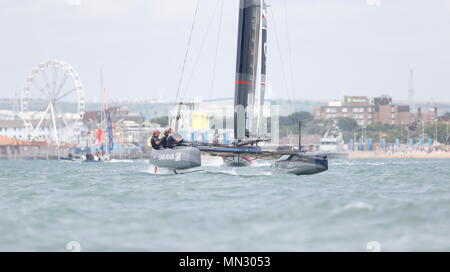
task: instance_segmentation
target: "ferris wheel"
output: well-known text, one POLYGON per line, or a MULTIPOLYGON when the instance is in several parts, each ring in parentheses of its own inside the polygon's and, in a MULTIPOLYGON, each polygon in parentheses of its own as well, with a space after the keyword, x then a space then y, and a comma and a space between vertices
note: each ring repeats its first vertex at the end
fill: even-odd
POLYGON ((32 70, 21 93, 20 104, 20 115, 24 122, 28 136, 28 140, 44 140, 53 142, 59 145, 61 141, 73 143, 79 143, 82 121, 85 111, 85 98, 83 86, 79 76, 75 70, 68 64, 59 60, 48 60, 40 63, 35 67, 32 70))

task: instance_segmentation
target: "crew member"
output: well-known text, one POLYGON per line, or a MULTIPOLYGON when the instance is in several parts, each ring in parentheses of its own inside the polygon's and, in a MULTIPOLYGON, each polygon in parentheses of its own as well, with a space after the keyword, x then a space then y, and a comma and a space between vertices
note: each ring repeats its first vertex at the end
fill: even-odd
POLYGON ((173 131, 170 127, 169 130, 169 134, 167 138, 167 146, 168 148, 172 148, 179 145, 183 142, 183 139, 181 137, 177 137, 173 135, 173 131))
POLYGON ((161 140, 161 144, 163 148, 168 148, 167 142, 169 135, 171 132, 172 131, 170 127, 168 130, 167 128, 164 132, 163 136, 161 140))
POLYGON ((154 131, 151 140, 151 145, 153 149, 157 150, 162 149, 161 142, 159 138, 160 136, 160 132, 161 131, 158 130, 154 131))
POLYGON ((86 154, 86 160, 89 161, 93 161, 94 159, 94 157, 90 152, 86 154))

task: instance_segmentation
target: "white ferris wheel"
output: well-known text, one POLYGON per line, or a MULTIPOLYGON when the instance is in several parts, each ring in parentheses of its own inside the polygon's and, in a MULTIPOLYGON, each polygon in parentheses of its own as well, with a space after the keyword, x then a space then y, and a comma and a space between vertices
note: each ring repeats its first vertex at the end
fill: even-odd
POLYGON ((29 141, 39 140, 43 140, 55 143, 59 145, 61 141, 73 143, 79 143, 80 139, 80 131, 85 110, 85 98, 83 86, 79 76, 75 70, 68 64, 59 60, 48 60, 40 63, 33 68, 21 93, 20 104, 20 114, 25 124, 29 141))

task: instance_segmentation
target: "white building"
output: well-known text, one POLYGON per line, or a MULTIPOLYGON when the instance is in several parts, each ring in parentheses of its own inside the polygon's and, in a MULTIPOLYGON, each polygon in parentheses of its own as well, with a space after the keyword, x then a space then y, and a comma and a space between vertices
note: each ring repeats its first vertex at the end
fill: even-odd
MULTIPOLYGON (((43 119, 42 119, 44 112, 38 112, 16 113, 15 111, 7 110, 0 110, 0 136, 5 136, 27 141, 33 139, 33 141, 51 141, 56 142, 55 137, 55 133, 52 121, 48 115, 43 119), (25 123, 31 124, 31 127, 26 127, 25 123), (42 118, 40 126, 39 123, 42 118)), ((88 130, 84 127, 79 127, 81 123, 77 120, 78 116, 73 113, 65 113, 57 115, 55 120, 57 129, 58 142, 79 142, 80 139, 76 139, 76 135, 75 131, 81 129, 82 132, 88 130)))
MULTIPOLYGON (((28 141, 32 139, 35 141, 48 141, 55 142, 55 133, 54 129, 53 124, 50 120, 46 120, 42 121, 41 125, 37 128, 39 122, 38 120, 34 120, 30 122, 34 129, 31 131, 27 129, 23 120, 19 119, 15 119, 11 120, 0 120, 0 136, 5 136, 15 138, 19 140, 28 141)), ((66 127, 63 120, 56 120, 57 126, 57 136, 59 142, 71 142, 71 143, 79 141, 79 139, 75 139, 74 131, 76 129, 74 125, 69 123, 66 127)), ((87 129, 82 126, 81 131, 85 131, 87 129)))
POLYGON ((152 131, 156 129, 160 129, 159 124, 155 124, 150 122, 144 122, 142 125, 134 121, 124 120, 116 123, 116 129, 114 130, 114 134, 116 141, 123 143, 138 143, 144 141, 146 141, 147 137, 151 135, 152 131))
POLYGON ((17 116, 16 112, 9 110, 0 110, 0 120, 13 120, 17 118, 17 116))
MULTIPOLYGON (((18 139, 19 140, 23 140, 25 141, 29 140, 28 132, 25 126, 24 121, 16 119, 14 120, 0 120, 0 136, 5 136, 18 139)), ((49 139, 49 124, 42 124, 40 128, 35 132, 35 139, 38 141, 43 141, 49 139)))

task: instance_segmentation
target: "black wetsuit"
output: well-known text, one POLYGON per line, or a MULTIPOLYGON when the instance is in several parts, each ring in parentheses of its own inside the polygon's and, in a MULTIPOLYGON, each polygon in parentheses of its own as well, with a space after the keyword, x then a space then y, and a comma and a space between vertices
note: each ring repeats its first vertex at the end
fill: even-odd
POLYGON ((161 146, 164 148, 168 148, 167 142, 169 135, 164 135, 161 140, 161 146))
POLYGON ((171 135, 170 134, 167 138, 167 147, 170 148, 174 148, 172 147, 176 146, 176 142, 175 138, 171 135))
POLYGON ((177 142, 175 137, 173 135, 169 135, 167 139, 167 146, 168 148, 172 148, 174 147, 182 144, 183 140, 182 140, 178 142, 177 142))
POLYGON ((162 148, 161 145, 160 139, 158 137, 154 136, 152 136, 151 141, 152 148, 158 150, 162 148))

